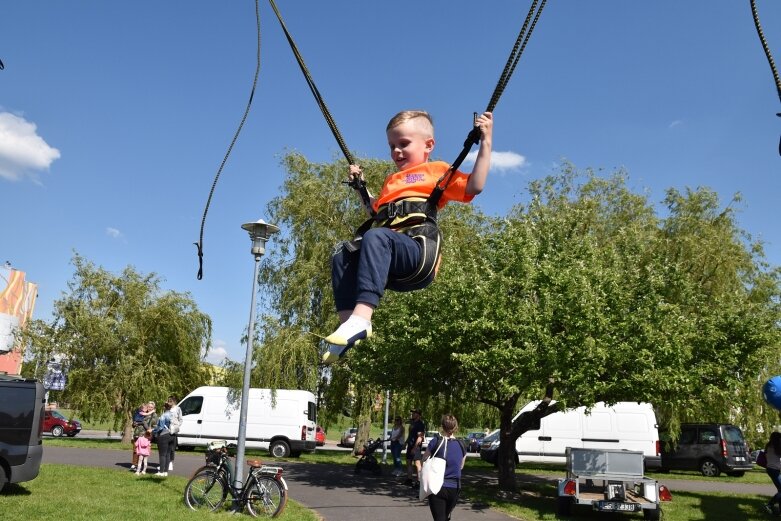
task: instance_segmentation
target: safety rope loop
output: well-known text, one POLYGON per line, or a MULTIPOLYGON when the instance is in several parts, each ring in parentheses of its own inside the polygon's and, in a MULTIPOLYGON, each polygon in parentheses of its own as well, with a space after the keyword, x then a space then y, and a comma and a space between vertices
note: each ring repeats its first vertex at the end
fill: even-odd
POLYGON ((202 217, 200 229, 199 241, 194 244, 197 249, 199 268, 196 279, 201 280, 203 276, 203 241, 205 224, 207 215, 216 186, 222 172, 230 154, 247 119, 254 96, 258 80, 261 62, 260 58, 261 42, 259 0, 255 0, 256 30, 257 34, 256 59, 256 66, 250 96, 239 125, 233 137, 225 155, 218 169, 212 184, 202 217))

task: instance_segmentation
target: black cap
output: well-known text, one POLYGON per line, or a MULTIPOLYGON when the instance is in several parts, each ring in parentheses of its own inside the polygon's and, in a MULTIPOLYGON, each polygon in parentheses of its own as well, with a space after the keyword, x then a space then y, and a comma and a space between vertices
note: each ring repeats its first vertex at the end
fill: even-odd
POLYGON ((422 411, 421 410, 417 408, 414 408, 410 410, 411 413, 415 413, 419 415, 422 415, 422 411))

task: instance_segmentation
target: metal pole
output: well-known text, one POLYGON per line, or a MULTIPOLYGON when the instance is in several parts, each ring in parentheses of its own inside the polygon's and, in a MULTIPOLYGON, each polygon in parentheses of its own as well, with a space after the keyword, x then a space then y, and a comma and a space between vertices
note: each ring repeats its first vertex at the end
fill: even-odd
POLYGON ((262 255, 255 255, 255 262, 253 276, 250 315, 248 329, 242 395, 241 394, 240 416, 234 487, 241 489, 243 485, 243 476, 247 420, 248 398, 250 387, 250 382, 254 335, 255 304, 256 288, 259 270, 259 262, 262 255))
MULTIPOLYGON (((384 417, 384 423, 382 439, 384 440, 388 430, 389 410, 389 392, 390 391, 386 390, 386 395, 384 417)), ((383 443, 382 463, 385 464, 387 460, 387 449, 388 445, 387 443, 383 443)))

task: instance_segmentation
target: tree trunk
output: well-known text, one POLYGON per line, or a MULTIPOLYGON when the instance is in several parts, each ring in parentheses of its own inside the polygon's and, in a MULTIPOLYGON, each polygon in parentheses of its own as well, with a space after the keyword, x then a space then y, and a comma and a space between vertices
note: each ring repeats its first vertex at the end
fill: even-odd
POLYGON ((122 430, 122 436, 121 443, 130 443, 132 440, 133 429, 132 424, 132 413, 126 413, 125 416, 124 426, 122 430))
POLYGON ((498 454, 498 463, 499 467, 498 480, 499 489, 503 491, 514 492, 517 487, 515 475, 515 468, 518 458, 515 445, 518 438, 524 433, 530 430, 540 429, 540 422, 542 418, 559 410, 558 404, 549 405, 553 395, 554 385, 552 381, 546 388, 545 396, 535 409, 523 413, 516 420, 512 421, 518 398, 517 393, 505 402, 501 415, 500 436, 500 444, 498 454))

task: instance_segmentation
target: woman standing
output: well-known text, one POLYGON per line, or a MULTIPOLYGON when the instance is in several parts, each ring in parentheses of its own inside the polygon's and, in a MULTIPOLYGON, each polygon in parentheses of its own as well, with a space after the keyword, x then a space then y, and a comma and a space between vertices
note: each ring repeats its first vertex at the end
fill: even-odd
POLYGON ((170 431, 171 417, 171 406, 167 401, 164 405, 164 412, 160 417, 154 432, 157 442, 159 454, 159 463, 157 476, 166 477, 168 468, 170 463, 170 445, 173 438, 170 431))
POLYGON ((400 416, 395 416, 394 425, 390 437, 390 447, 394 463, 394 470, 393 474, 396 476, 403 476, 405 473, 402 467, 401 456, 403 441, 405 438, 405 430, 400 416))
POLYGON ((460 491, 461 473, 466 457, 466 450, 462 443, 453 436, 458 429, 458 422, 453 415, 447 414, 442 416, 441 427, 443 438, 435 437, 430 441, 423 457, 423 462, 436 452, 434 457, 446 459, 446 466, 443 485, 437 494, 432 494, 428 496, 429 505, 434 521, 448 521, 458 499, 460 491), (441 448, 437 450, 441 443, 441 448))
POLYGON ((781 474, 781 433, 777 432, 773 432, 770 437, 769 441, 765 447, 765 452, 767 461, 766 472, 771 479, 777 491, 765 506, 766 511, 772 515, 777 513, 773 506, 777 504, 781 506, 781 483, 778 478, 781 474))

